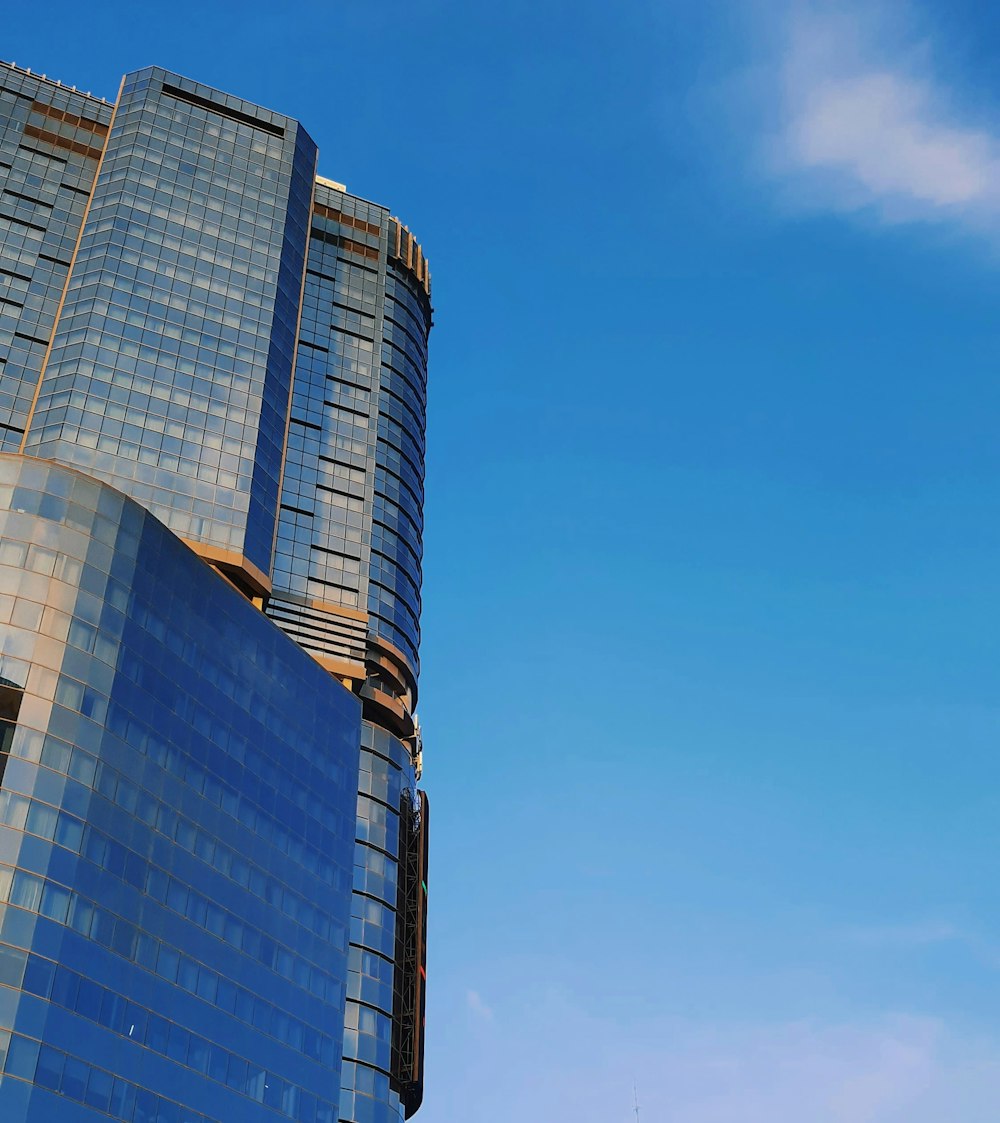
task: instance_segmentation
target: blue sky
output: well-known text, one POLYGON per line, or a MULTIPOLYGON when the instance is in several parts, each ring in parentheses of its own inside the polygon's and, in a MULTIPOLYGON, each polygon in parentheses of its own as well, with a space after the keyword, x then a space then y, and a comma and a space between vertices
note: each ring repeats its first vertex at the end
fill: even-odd
POLYGON ((426 1123, 508 1123, 509 1119, 629 1122, 635 1080, 645 1123, 979 1123, 996 1120, 1000 1080, 998 852, 1000 379, 1000 99, 995 68, 1000 16, 979 2, 823 4, 705 0, 299 3, 67 4, 5 12, 2 56, 113 98, 121 72, 155 62, 301 118, 321 146, 321 172, 393 207, 424 244, 434 275, 422 705, 433 816, 426 1123))

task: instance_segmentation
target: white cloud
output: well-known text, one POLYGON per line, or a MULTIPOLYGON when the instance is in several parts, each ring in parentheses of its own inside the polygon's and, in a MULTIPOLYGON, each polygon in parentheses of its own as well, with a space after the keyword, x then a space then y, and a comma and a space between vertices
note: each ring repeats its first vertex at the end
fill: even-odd
POLYGON ((965 943, 971 942, 969 937, 955 925, 945 921, 928 920, 894 925, 872 926, 859 926, 847 928, 844 933, 851 941, 861 944, 874 946, 899 947, 918 947, 958 941, 965 943))
POLYGON ((466 993, 466 1000, 468 1009, 477 1017, 485 1021, 492 1021, 494 1016, 492 1008, 486 1004, 477 990, 469 989, 466 993))
POLYGON ((580 1123, 631 1119, 633 1080, 638 1086, 642 1123, 943 1123, 994 1123, 1000 1075, 1000 1041, 963 1032, 939 1018, 900 1013, 850 1020, 747 1021, 743 1022, 690 1019, 646 1019, 596 1014, 565 995, 550 991, 504 999, 504 1020, 517 1028, 514 1034, 477 1041, 457 1027, 435 1046, 448 1063, 448 1080, 430 1084, 425 1111, 427 1123, 463 1118, 468 1123, 500 1123, 511 1118, 572 1119, 580 1123))
POLYGON ((1000 947, 993 941, 973 931, 967 930, 946 921, 926 920, 892 925, 847 927, 843 932, 844 937, 854 943, 875 948, 898 949, 914 949, 945 944, 956 945, 964 949, 982 965, 994 971, 1000 969, 1000 947))
POLYGON ((935 1021, 910 1017, 885 1018, 868 1025, 831 1025, 800 1023, 720 1028, 696 1035, 669 1063, 680 1103, 685 1104, 682 1118, 693 1123, 725 1123, 739 1118, 740 1123, 760 1123, 808 1118, 813 1123, 868 1123, 891 1118, 893 1113, 914 1106, 933 1078, 940 1027, 935 1021))
POLYGON ((950 88, 931 73, 929 44, 918 40, 897 18, 906 8, 838 4, 833 11, 801 2, 783 10, 777 81, 769 83, 778 101, 779 132, 769 154, 771 169, 786 181, 795 202, 840 210, 865 210, 885 221, 949 221, 978 228, 1000 224, 1000 136, 979 122, 964 119, 950 88))

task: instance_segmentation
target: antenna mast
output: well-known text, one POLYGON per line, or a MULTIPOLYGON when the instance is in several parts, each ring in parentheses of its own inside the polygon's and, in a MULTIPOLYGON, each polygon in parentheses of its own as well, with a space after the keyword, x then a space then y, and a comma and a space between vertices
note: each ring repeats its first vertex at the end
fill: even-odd
POLYGON ((633 1084, 634 1107, 634 1111, 636 1123, 639 1123, 640 1106, 638 1100, 636 1083, 633 1084))

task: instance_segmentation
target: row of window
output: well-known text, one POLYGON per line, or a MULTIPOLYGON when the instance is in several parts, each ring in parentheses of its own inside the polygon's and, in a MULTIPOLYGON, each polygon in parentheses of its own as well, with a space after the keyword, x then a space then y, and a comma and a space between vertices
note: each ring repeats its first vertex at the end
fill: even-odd
MULTIPOLYGON (((100 277, 113 293, 120 294, 134 282, 149 286, 153 297, 179 311, 184 308, 186 322, 198 324, 200 343, 222 346, 217 324, 235 327, 237 322, 256 339, 267 339, 271 325, 272 313, 265 279, 255 283, 248 277, 239 286, 228 283, 225 275, 217 280, 149 258, 133 264, 125 260, 109 260, 103 255, 98 261, 99 269, 81 267, 73 276, 81 291, 85 282, 88 288, 95 284, 93 277, 100 277)), ((91 310, 85 305, 78 310, 74 293, 67 300, 65 326, 72 326, 76 317, 91 310)), ((156 332, 145 341, 158 348, 156 332)), ((247 348, 236 357, 251 358, 247 348)), ((64 339, 62 330, 56 339, 62 343, 64 339)), ((262 346, 251 339, 252 346, 262 346)), ((81 296, 81 304, 88 299, 81 296)))
POLYGON ((220 215, 240 213, 242 228, 259 234, 260 245, 280 244, 281 232, 275 238, 275 227, 279 226, 286 210, 283 205, 275 205, 274 193, 261 194, 246 183, 240 185, 229 200, 209 199, 203 204, 192 202, 177 207, 172 196, 171 184, 158 180, 156 189, 139 193, 138 177, 149 170, 148 159, 136 163, 131 153, 119 167, 114 157, 105 161, 105 167, 95 189, 94 197, 101 209, 113 207, 118 215, 126 210, 137 212, 137 221, 142 222, 141 216, 178 223, 184 214, 193 231, 207 233, 211 237, 221 236, 220 215), (237 203, 243 208, 237 212, 237 203))
POLYGON ((274 287, 277 275, 275 270, 264 270, 260 276, 247 275, 233 293, 220 280, 213 289, 210 270, 207 266, 203 275, 189 270, 190 277, 175 276, 176 266, 164 266, 170 277, 163 275, 155 258, 150 258, 143 264, 115 257, 109 262, 106 245, 92 245, 93 238, 88 230, 86 254, 82 248, 74 272, 74 286, 80 286, 92 280, 113 284, 118 289, 127 288, 134 283, 152 286, 155 291, 164 295, 171 293, 174 299, 182 299, 190 302, 192 310, 209 320, 221 318, 223 313, 231 318, 230 322, 248 322, 255 309, 270 306, 274 287))
MULTIPOLYGON (((389 1080, 387 1075, 362 1064, 356 1064, 350 1061, 345 1061, 342 1074, 342 1087, 357 1091, 360 1095, 371 1096, 378 1100, 388 1101, 389 1096, 389 1080)), ((349 1117, 341 1115, 344 1119, 349 1117)))
POLYGON ((419 435, 423 447, 424 425, 424 404, 413 392, 409 381, 401 377, 390 367, 384 365, 381 369, 379 401, 379 406, 381 410, 391 416, 405 429, 419 435))
POLYGON ((124 108, 134 117, 141 111, 147 124, 158 121, 170 127, 170 135, 182 135, 186 130, 192 137, 204 134, 241 140, 243 144, 259 146, 260 151, 280 150, 288 119, 230 95, 226 95, 157 68, 142 71, 140 77, 126 85, 119 106, 124 108))
POLYGON ((106 125, 110 120, 111 106, 101 99, 71 89, 65 86, 55 86, 28 73, 17 69, 12 64, 0 67, 0 80, 3 92, 16 95, 19 102, 29 98, 43 100, 52 107, 95 119, 106 125))
POLYGON ((390 258, 387 263, 386 276, 386 292, 398 301, 405 304, 412 310, 418 321, 422 318, 429 328, 432 312, 429 293, 402 262, 390 258))
MULTIPOLYGON (((62 675, 55 689, 57 700, 80 713, 82 707, 106 720, 108 730, 170 772, 181 777, 188 786, 278 848, 314 871, 329 868, 329 855, 337 851, 340 817, 320 795, 333 776, 342 774, 341 762, 325 761, 326 769, 311 767, 302 758, 279 762, 262 752, 196 700, 183 695, 176 700, 183 709, 178 715, 212 743, 204 764, 182 753, 147 725, 80 682, 62 675), (287 813, 277 817, 264 811, 244 790, 239 793, 219 777, 235 767, 257 777, 259 786, 290 801, 287 813), (291 836, 299 837, 316 860, 306 862, 291 836), (318 827, 318 831, 302 821, 302 812, 318 827)), ((139 602, 133 605, 133 619, 159 643, 183 653, 187 643, 153 608, 139 602)), ((35 547, 29 554, 36 572, 58 569, 65 580, 66 569, 54 552, 35 547)), ((82 621, 72 630, 73 640, 85 650, 96 652, 100 631, 82 621)), ((22 565, 29 557, 26 545, 9 540, 0 545, 0 563, 22 565)), ((147 686, 146 678, 157 671, 142 659, 130 658, 118 669, 147 686)), ((269 725, 284 740, 292 740, 299 732, 287 720, 291 715, 274 712, 269 725)), ((37 498, 65 506, 67 501, 17 487, 12 501, 16 506, 37 498)), ((135 805, 140 790, 121 777, 122 800, 135 805)), ((107 582, 103 599, 113 601, 116 588, 125 601, 117 606, 125 610, 128 596, 116 582, 107 582)), ((105 659, 112 665, 117 659, 105 630, 105 659)), ((219 668, 205 666, 211 681, 219 681, 219 668)), ((80 766, 83 771, 96 767, 92 757, 80 766)), ((230 679, 229 696, 236 698, 235 682, 230 679)), ((40 514, 49 509, 45 502, 37 502, 40 514)), ((85 507, 80 509, 81 520, 87 515, 85 507)), ((226 677, 219 684, 225 691, 226 677)))
POLYGON ((421 486, 423 478, 423 461, 425 449, 424 433, 419 429, 411 429, 380 410, 377 423, 380 442, 379 452, 384 451, 386 462, 393 466, 397 474, 404 475, 407 465, 417 481, 417 487, 421 486), (404 468, 395 468, 399 458, 396 453, 402 456, 404 468))
MULTIPOLYGON (((188 311, 176 308, 171 312, 166 301, 140 297, 126 305, 114 302, 122 298, 118 290, 103 294, 108 299, 89 298, 91 294, 74 305, 74 314, 90 318, 92 314, 109 322, 117 322, 154 330, 152 338, 158 351, 181 354, 178 344, 169 344, 163 341, 170 339, 196 346, 203 345, 206 337, 206 326, 200 317, 192 316, 188 311)), ((225 327, 215 327, 212 348, 218 348, 220 354, 228 354, 248 363, 247 374, 257 369, 251 360, 258 359, 263 355, 261 333, 225 327)), ((214 364, 203 364, 206 371, 214 368, 214 364)))
MULTIPOLYGON (((192 460, 151 447, 144 442, 130 441, 114 430, 121 428, 121 423, 104 420, 98 412, 66 411, 67 416, 60 418, 56 410, 39 409, 36 423, 32 427, 32 446, 40 446, 45 440, 62 440, 83 449, 89 449, 159 469, 161 482, 167 486, 179 475, 198 480, 211 487, 219 489, 214 497, 215 505, 236 511, 242 506, 237 497, 248 492, 251 479, 250 464, 242 474, 227 471, 210 462, 211 456, 201 460, 192 460)), ((98 398, 92 401, 96 408, 101 404, 98 398)), ((178 528, 171 523, 172 529, 179 533, 178 528)))
MULTIPOLYGON (((400 535, 398 525, 386 526, 380 521, 373 521, 370 548, 378 552, 390 562, 406 571, 414 585, 419 591, 421 572, 420 551, 422 547, 419 536, 414 543, 412 536, 400 535)), ((376 508, 381 516, 385 514, 385 503, 378 503, 376 508)))
POLYGON ((353 883, 354 890, 382 900, 394 907, 397 899, 397 872, 396 863, 380 850, 367 847, 357 847, 353 883), (364 854, 364 864, 359 863, 358 856, 364 854))
MULTIPOLYGON (((279 201, 278 192, 282 170, 275 166, 276 160, 268 164, 261 153, 254 153, 245 148, 241 151, 213 150, 198 143, 185 146, 182 137, 163 128, 153 113, 128 107, 121 113, 110 143, 102 172, 111 182, 122 163, 127 167, 129 180, 135 180, 137 170, 155 170, 158 187, 169 193, 180 176, 189 177, 192 184, 199 165, 212 168, 216 179, 210 199, 229 202, 231 208, 242 193, 260 203, 265 213, 274 211, 269 205, 279 201), (227 185, 235 184, 235 191, 227 185)), ((276 158, 281 160, 280 146, 276 158)))
MULTIPOLYGON (((309 1058, 324 1065, 336 1064, 334 1040, 245 988, 234 984, 227 974, 216 972, 78 893, 23 870, 0 865, 0 902, 9 904, 3 923, 3 938, 24 944, 30 937, 30 915, 38 914, 68 927, 110 951, 266 1033, 309 1058), (27 910, 29 925, 22 933, 19 910, 27 910)), ((339 1010, 340 998, 332 1007, 339 1010)))
MULTIPOLYGON (((421 536, 423 524, 422 505, 415 505, 412 511, 396 504, 386 492, 391 489, 382 486, 383 480, 379 478, 376 482, 374 498, 385 510, 384 522, 409 540, 415 556, 421 556, 421 536)), ((408 486, 411 491, 422 493, 423 485, 422 460, 420 472, 416 471, 408 458, 402 456, 384 440, 380 440, 376 447, 376 469, 382 469, 408 486)), ((382 428, 380 415, 380 438, 382 428)), ((376 507, 375 518, 379 517, 376 507)))
MULTIPOLYGON (((327 938, 331 937, 322 912, 312 907, 305 898, 286 890, 279 893, 276 879, 267 879, 240 854, 214 839, 212 835, 178 813, 172 804, 155 800, 149 793, 79 746, 71 746, 51 735, 42 736, 24 729, 15 750, 18 755, 35 761, 93 788, 134 816, 152 825, 211 865, 220 873, 282 910, 289 918, 327 938)), ((311 863, 298 861, 321 881, 334 888, 343 885, 344 874, 330 858, 339 849, 334 845, 328 849, 310 848, 316 858, 315 869, 311 863)), ((175 749, 171 746, 165 751, 178 760, 175 770, 167 767, 168 761, 153 749, 149 757, 168 771, 181 771, 189 781, 201 767, 197 763, 185 770, 175 749)), ((209 798, 213 782, 209 778, 204 791, 195 789, 209 798)), ((238 810, 234 817, 243 822, 238 810)))
MULTIPOLYGON (((365 1093, 353 1090, 346 1083, 342 1088, 340 1099, 340 1119, 354 1123, 403 1123, 405 1112, 400 1103, 399 1095, 390 1089, 387 1097, 374 1098, 365 1093)), ((364 1070, 365 1066, 358 1064, 359 1073, 364 1070)))
POLYGON ((228 453, 252 455, 256 434, 254 416, 260 409, 261 382, 247 378, 248 391, 234 390, 236 401, 232 412, 225 412, 206 395, 188 393, 204 383, 204 368, 192 361, 188 372, 172 371, 178 382, 170 386, 154 383, 150 387, 132 385, 137 375, 119 371, 102 380, 107 371, 102 364, 90 364, 92 372, 68 379, 64 376, 47 391, 45 401, 48 409, 71 406, 78 423, 82 418, 82 411, 89 406, 99 414, 103 412, 122 427, 115 431, 135 442, 156 441, 161 434, 187 438, 187 444, 169 449, 197 460, 204 449, 223 449, 228 453), (140 414, 144 415, 142 427, 134 423, 140 414))
POLYGON ((314 198, 317 204, 325 206, 360 220, 381 226, 384 222, 387 214, 386 209, 378 204, 345 194, 323 183, 313 183, 314 198))
POLYGON ((370 898, 359 892, 352 894, 352 913, 350 933, 351 943, 375 951, 388 958, 394 954, 396 917, 395 911, 376 899, 370 898))
POLYGON ((423 503, 422 486, 419 487, 420 495, 414 489, 415 480, 409 475, 405 478, 398 476, 387 464, 381 463, 376 466, 374 481, 374 493, 382 499, 393 503, 398 507, 405 510, 413 524, 419 530, 422 526, 423 520, 422 501, 423 503))
POLYGON ((378 1067, 385 1071, 389 1070, 391 1063, 391 1042, 370 1034, 366 1034, 354 1029, 345 1028, 344 1035, 344 1057, 378 1067))
MULTIPOLYGON (((322 795, 331 783, 346 779, 343 759, 329 759, 341 746, 331 746, 330 754, 310 767, 300 754, 281 761, 261 750, 234 724, 227 723, 189 693, 164 689, 157 694, 147 688, 154 682, 167 687, 155 666, 149 661, 140 662, 123 653, 118 668, 147 694, 170 699, 177 716, 206 740, 203 762, 179 751, 146 722, 112 703, 108 711, 107 729, 182 779, 190 787, 267 842, 313 871, 316 859, 327 860, 337 849, 344 827, 338 810, 322 795), (235 768, 241 782, 239 792, 221 778, 235 768), (273 812, 262 806, 265 794, 273 812)), ((267 728, 284 743, 293 743, 302 732, 292 715, 274 709, 267 713, 267 728)), ((153 610, 136 603, 131 617, 171 650, 177 650, 166 635, 158 635, 153 625, 160 622, 153 610)), ((233 700, 253 704, 244 691, 234 690, 233 700)), ((187 647, 181 638, 180 649, 187 647)))
POLYGON ((352 944, 349 949, 349 963, 347 993, 347 998, 363 1001, 368 1005, 389 1012, 393 1010, 393 978, 394 968, 393 961, 372 949, 366 949, 352 944))
MULTIPOLYGON (((279 760, 261 752, 251 744, 249 727, 244 731, 226 723, 211 709, 183 697, 179 703, 186 707, 181 716, 212 743, 203 763, 182 756, 150 727, 114 705, 111 709, 110 730, 183 779, 188 785, 237 818, 246 818, 249 813, 243 806, 251 792, 241 789, 240 796, 220 779, 231 775, 235 783, 248 771, 256 778, 253 787, 278 791, 294 805, 270 828, 261 826, 256 812, 246 826, 258 834, 269 834, 290 824, 303 824, 294 834, 309 841, 312 837, 299 812, 335 831, 344 826, 321 796, 334 771, 339 776, 344 768, 338 759, 313 762, 297 754, 279 760)), ((7 539, 0 546, 0 562, 19 568, 15 593, 32 572, 77 582, 99 594, 101 601, 127 612, 130 599, 122 586, 90 565, 85 566, 63 554, 7 539)), ((230 674, 200 652, 188 637, 167 624, 160 613, 142 603, 133 604, 134 616, 156 642, 174 650, 228 697, 244 705, 251 704, 230 674)), ((105 609, 100 631, 81 621, 74 625, 71 642, 113 664, 118 659, 110 617, 105 609)), ((49 495, 35 504, 43 515, 61 515, 65 508, 67 524, 87 522, 100 535, 104 520, 86 508, 49 495), (80 515, 70 519, 75 508, 80 515)), ((295 715, 269 712, 267 721, 281 737, 294 738, 301 732, 287 720, 295 715)), ((46 633, 65 638, 71 617, 45 609, 52 617, 47 627, 43 614, 42 626, 46 633)), ((85 686, 67 683, 65 700, 82 704, 85 686)), ((157 673, 152 665, 138 663, 132 673, 140 678, 157 673)), ((336 843, 335 836, 314 849, 318 857, 328 855, 336 843)), ((27 503, 39 493, 17 489, 14 495, 17 504, 27 503)), ((89 616, 102 611, 102 604, 94 603, 92 612, 82 600, 78 609, 89 616)), ((107 534, 115 538, 110 521, 107 534)), ((128 706, 126 690, 121 699, 128 706)), ((289 843, 279 845, 287 852, 289 843)))
POLYGON ((168 1100, 98 1068, 47 1046, 42 1046, 39 1041, 0 1030, 0 1056, 4 1074, 52 1089, 72 1100, 131 1123, 220 1123, 174 1101, 168 1100))
MULTIPOLYGON (((127 1000, 119 993, 52 961, 21 950, 0 945, 0 982, 47 1000, 205 1076, 302 1123, 315 1123, 317 1105, 330 1112, 333 1104, 318 1104, 310 1093, 270 1072, 136 1003, 127 1000)), ((47 1060, 45 1076, 52 1078, 58 1065, 47 1060)), ((48 1078, 36 1082, 58 1091, 61 1086, 48 1078)))
POLYGON ((370 617, 370 626, 373 634, 386 638, 396 645, 406 657, 413 668, 419 668, 418 648, 420 635, 419 626, 411 612, 405 610, 403 602, 397 602, 391 593, 375 580, 370 578, 367 603, 370 617), (387 598, 392 600, 391 604, 386 603, 387 598))
MULTIPOLYGON (((201 432, 180 421, 163 418, 150 418, 153 424, 140 430, 142 446, 146 451, 224 469, 231 472, 250 469, 253 448, 234 437, 224 437, 219 433, 201 432), (232 451, 225 451, 223 445, 228 445, 232 451)), ((107 394, 87 396, 77 392, 59 392, 50 399, 50 410, 62 409, 62 420, 77 424, 85 422, 96 431, 105 417, 106 434, 136 441, 136 427, 123 419, 136 416, 133 408, 108 399, 107 394), (60 399, 70 397, 91 406, 89 414, 75 405, 67 408, 60 399)), ((199 513, 210 514, 212 510, 208 509, 199 513)), ((141 409, 142 403, 140 398, 136 405, 141 409)))
MULTIPOLYGON (((391 532, 388 537, 392 540, 398 539, 405 542, 415 558, 420 559, 422 555, 422 510, 418 509, 419 521, 404 507, 398 505, 385 495, 380 488, 376 488, 373 499, 373 521, 379 528, 378 537, 382 539, 384 530, 391 532)), ((396 557, 394 549, 383 550, 390 557, 396 557)), ((373 543, 377 533, 373 527, 373 543)), ((384 463, 379 463, 376 467, 384 467, 384 463)))
MULTIPOLYGON (((356 354, 352 356, 338 355, 335 351, 331 359, 331 353, 328 349, 319 350, 310 345, 310 341, 301 337, 297 354, 296 377, 296 389, 298 389, 299 375, 301 370, 304 385, 317 386, 324 377, 338 380, 343 383, 359 387, 364 390, 370 390, 372 385, 372 369, 370 361, 362 361, 356 354)), ((350 339, 354 337, 337 337, 350 339)))
POLYGON ((126 244, 148 256, 151 250, 189 256, 192 269, 211 276, 213 263, 208 256, 213 248, 220 248, 226 256, 231 254, 253 263, 254 271, 244 283, 251 292, 265 292, 261 280, 274 276, 267 269, 273 267, 281 242, 280 230, 276 234, 272 222, 256 222, 234 214, 197 207, 198 213, 181 212, 162 206, 153 206, 130 197, 115 200, 102 192, 92 209, 85 230, 85 246, 88 257, 104 253, 117 260, 126 244))
POLYGON ((169 167, 203 154, 209 154, 215 163, 238 165, 249 162, 251 154, 274 162, 286 160, 282 139, 265 136, 258 128, 229 119, 223 106, 216 113, 196 106, 180 106, 169 96, 161 99, 152 93, 139 97, 123 97, 115 135, 117 139, 120 129, 123 140, 130 136, 137 142, 165 142, 149 146, 163 152, 165 165, 169 167))
POLYGON ((417 355, 422 357, 424 365, 426 365, 429 327, 425 318, 417 315, 417 310, 410 299, 399 300, 400 288, 389 275, 386 282, 386 297, 385 320, 395 329, 405 334, 415 347, 417 355))
MULTIPOLYGON (((75 749, 72 758, 68 746, 49 737, 42 748, 41 763, 82 783, 115 802, 131 816, 143 822, 232 881, 322 940, 336 942, 338 933, 329 916, 256 866, 165 804, 120 778, 116 788, 116 773, 102 763, 94 774, 96 761, 75 749)), ((83 855, 102 868, 142 890, 153 892, 152 885, 163 872, 147 866, 147 860, 96 828, 71 815, 12 791, 0 791, 0 821, 19 830, 24 829, 83 855)), ((175 887, 164 903, 185 915, 188 907, 177 907, 180 893, 175 887)), ((157 899, 163 900, 162 889, 157 899)))
POLYGON ((81 198, 73 193, 58 196, 54 183, 46 192, 37 176, 31 176, 37 183, 26 182, 29 177, 12 174, 6 177, 0 197, 0 206, 4 207, 3 216, 6 222, 45 232, 44 236, 50 239, 54 237, 61 239, 64 246, 72 246, 79 231, 82 214, 81 198), (49 195, 48 200, 38 197, 44 193, 49 195))

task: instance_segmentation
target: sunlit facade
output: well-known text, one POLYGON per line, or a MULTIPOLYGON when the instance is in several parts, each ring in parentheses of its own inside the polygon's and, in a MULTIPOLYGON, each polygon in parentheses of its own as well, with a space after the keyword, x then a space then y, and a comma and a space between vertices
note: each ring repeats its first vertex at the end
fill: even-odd
POLYGON ((317 175, 317 147, 298 122, 155 67, 125 76, 114 104, 0 63, 0 759, 6 766, 0 779, 0 1119, 291 1120, 393 1123, 416 1112, 422 1098, 428 807, 418 783, 422 747, 415 713, 418 671, 427 342, 431 324, 430 273, 418 242, 388 211, 317 175))

